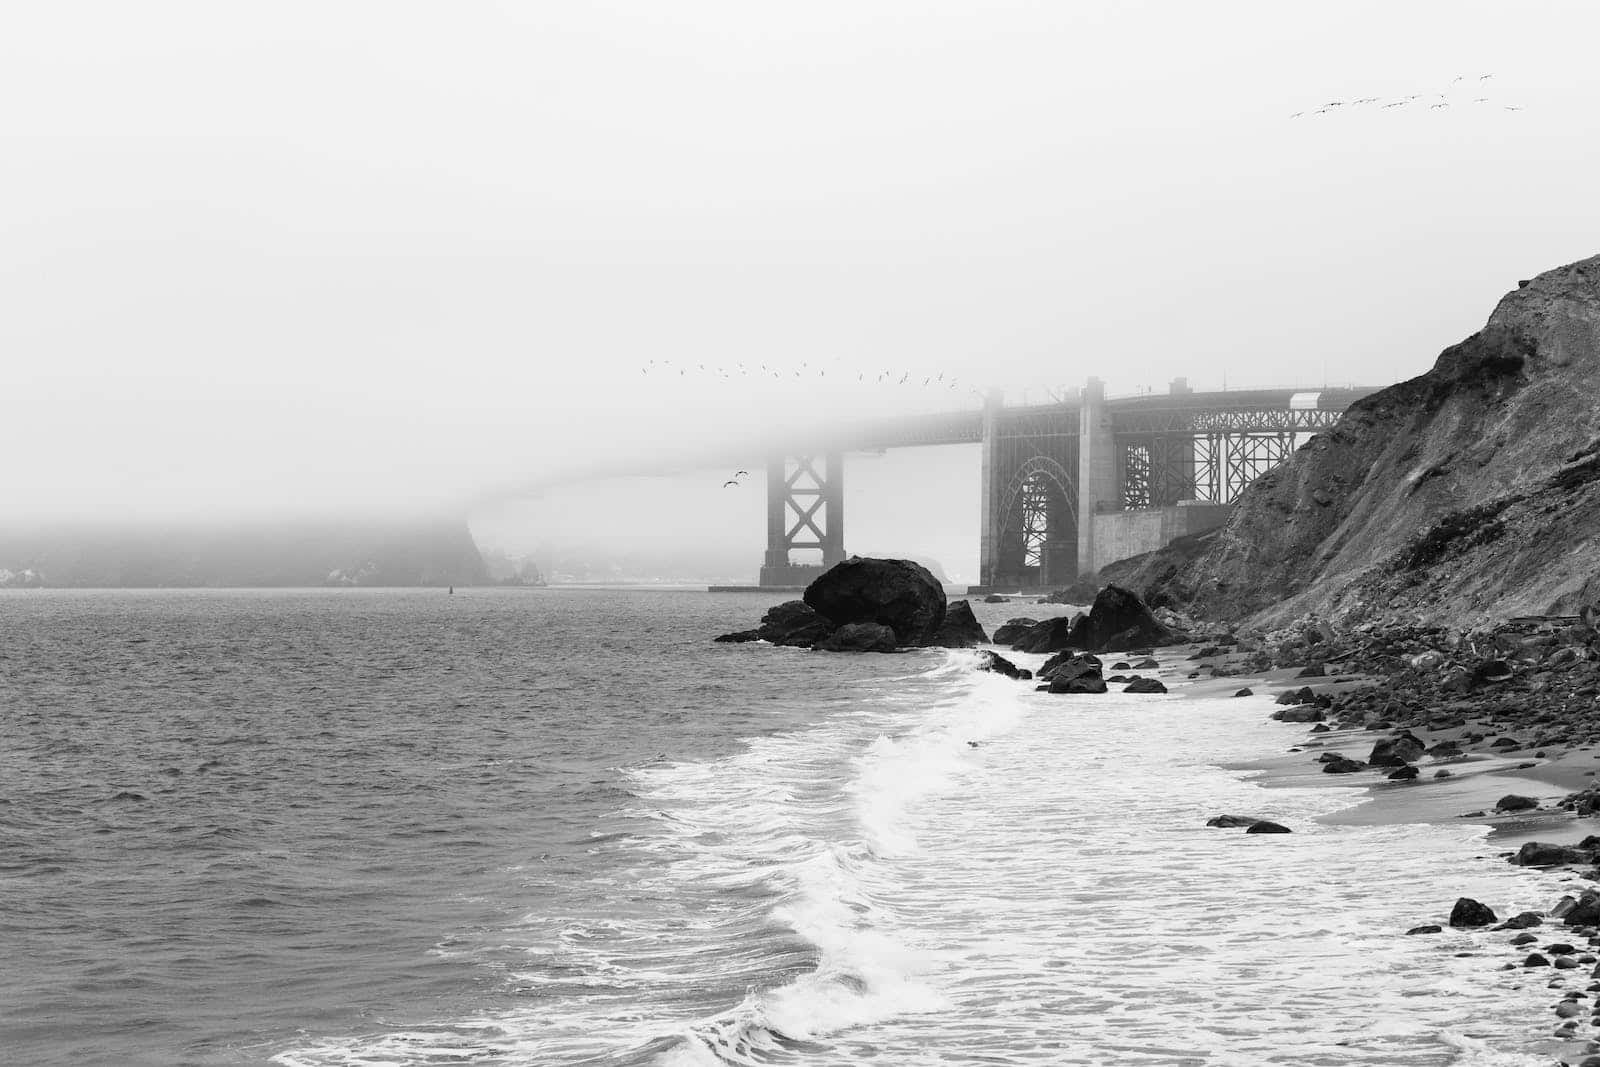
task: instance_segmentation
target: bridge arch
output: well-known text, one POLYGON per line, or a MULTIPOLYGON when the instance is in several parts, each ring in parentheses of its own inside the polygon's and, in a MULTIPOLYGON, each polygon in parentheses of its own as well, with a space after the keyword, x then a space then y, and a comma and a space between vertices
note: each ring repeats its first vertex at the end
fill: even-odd
POLYGON ((1020 464, 1008 481, 1001 498, 1000 548, 997 575, 1023 586, 1068 583, 1076 577, 1078 511, 1077 502, 1077 479, 1054 457, 1036 454, 1020 464))

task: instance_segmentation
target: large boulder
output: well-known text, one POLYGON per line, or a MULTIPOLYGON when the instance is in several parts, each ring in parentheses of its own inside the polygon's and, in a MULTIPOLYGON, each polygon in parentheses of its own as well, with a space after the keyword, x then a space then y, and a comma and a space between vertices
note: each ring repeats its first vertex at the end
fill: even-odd
POLYGON ((946 598, 940 583, 924 566, 908 560, 853 557, 830 568, 805 589, 804 602, 836 626, 869 621, 893 629, 898 646, 927 646, 935 639, 946 615, 946 598))
POLYGON ((1495 913, 1491 908, 1471 898, 1462 897, 1455 903, 1448 921, 1450 926, 1456 928, 1472 928, 1490 925, 1498 921, 1495 913))
POLYGON ((1070 639, 1074 629, 1073 621, 1063 616, 1044 620, 1031 627, 1012 644, 1013 650, 1031 653, 1055 653, 1073 647, 1070 639))
POLYGON ((1168 689, 1163 683, 1156 679, 1137 677, 1129 682, 1123 691, 1129 693, 1162 694, 1167 693, 1168 689))
POLYGON ((1078 676, 1067 678, 1059 675, 1048 683, 1048 691, 1053 694, 1102 694, 1107 692, 1107 683, 1097 675, 1078 676))
POLYGON ((1385 766, 1400 767, 1419 759, 1425 752, 1426 746, 1424 742, 1408 731, 1398 735, 1380 740, 1375 744, 1367 761, 1371 766, 1385 766))
POLYGON ((1009 619, 995 630, 992 640, 995 645, 1011 645, 1020 639, 1026 632, 1037 624, 1038 620, 1025 617, 1018 617, 1009 619))
POLYGON ((989 643, 989 638, 976 618, 968 601, 959 600, 948 604, 943 622, 931 643, 941 648, 969 648, 989 643))
POLYGON ((864 622, 846 624, 816 642, 814 648, 820 651, 841 652, 893 652, 897 648, 895 633, 891 628, 877 623, 864 622))
POLYGON ((1172 632, 1159 622, 1136 593, 1116 585, 1107 585, 1096 596, 1090 611, 1073 629, 1068 641, 1072 647, 1093 651, 1171 644, 1175 638, 1172 632))
POLYGON ((1048 682, 1062 672, 1068 677, 1090 675, 1101 676, 1103 667, 1099 658, 1092 655, 1075 653, 1069 650, 1054 654, 1042 664, 1038 672, 1038 677, 1048 682))

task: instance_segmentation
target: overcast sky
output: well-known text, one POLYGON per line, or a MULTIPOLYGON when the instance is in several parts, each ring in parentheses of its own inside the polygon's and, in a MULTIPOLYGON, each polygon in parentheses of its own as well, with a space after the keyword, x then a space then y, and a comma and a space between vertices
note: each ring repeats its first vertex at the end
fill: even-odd
MULTIPOLYGON (((424 506, 589 461, 739 433, 800 411, 915 411, 976 402, 969 389, 1000 386, 1016 401, 1097 374, 1119 393, 1186 375, 1198 386, 1388 382, 1423 371, 1440 348, 1472 332, 1516 279, 1600 251, 1599 4, 1575 3, 1072 3, 687 0, 596 3, 53 1, 0 7, 0 351, 8 400, 0 427, 9 513, 110 515, 424 506), (1350 106, 1290 119, 1330 101, 1423 94, 1405 107, 1350 106)), ((757 556, 761 509, 728 493, 675 517, 685 538, 753 516, 757 556)), ((595 524, 614 530, 636 497, 588 488, 595 524)), ((907 490, 961 493, 912 463, 907 490)), ((950 477, 970 480, 970 530, 976 531, 976 462, 959 459, 950 477)))

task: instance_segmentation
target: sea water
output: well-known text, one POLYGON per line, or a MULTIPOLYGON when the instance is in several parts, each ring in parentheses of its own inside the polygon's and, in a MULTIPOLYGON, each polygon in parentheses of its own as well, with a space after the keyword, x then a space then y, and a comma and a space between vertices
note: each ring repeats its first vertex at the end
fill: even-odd
MULTIPOLYGON (((772 598, 642 590, 0 593, 0 1062, 39 1064, 884 1064, 1544 1064, 1553 1018, 1544 978, 1503 971, 1505 934, 1402 935, 1469 894, 1503 911, 1547 906, 1561 888, 1552 877, 1506 866, 1476 826, 1325 827, 1315 820, 1360 796, 1350 789, 1263 789, 1224 764, 1282 753, 1304 730, 1268 721, 1269 699, 1200 700, 1171 696, 1054 696, 974 669, 970 651, 853 656, 708 642, 711 635, 751 624, 772 598), (1270 816, 1294 833, 1252 836, 1203 826, 1219 812, 1270 816)), ((1022 607, 979 605, 989 627, 1022 607)))

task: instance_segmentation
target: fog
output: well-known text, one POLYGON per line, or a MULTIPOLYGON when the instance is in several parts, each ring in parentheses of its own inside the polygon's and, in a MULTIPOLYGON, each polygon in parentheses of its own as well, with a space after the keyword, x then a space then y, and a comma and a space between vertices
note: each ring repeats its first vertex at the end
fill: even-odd
MULTIPOLYGON (((8 6, 1 23, 0 349, 9 401, 0 428, 8 516, 107 519, 472 510, 481 541, 649 537, 654 544, 722 544, 758 562, 763 531, 759 484, 723 492, 721 480, 758 432, 815 418, 971 406, 991 386, 1018 402, 1099 375, 1116 394, 1188 377, 1195 386, 1382 384, 1423 371, 1440 349, 1473 331, 1518 278, 1600 251, 1598 10, 1590 3, 905 3, 619 2, 600 4, 73 2, 8 6), (1405 107, 1316 109, 1328 101, 1426 94, 1405 107), (668 480, 602 480, 671 470, 668 480)), ((976 460, 959 450, 850 462, 849 548, 976 554, 976 460)))

